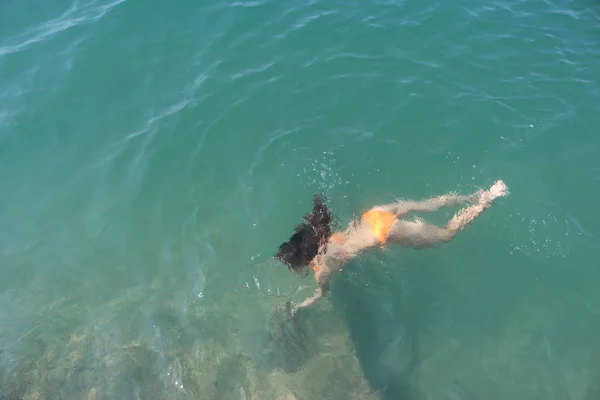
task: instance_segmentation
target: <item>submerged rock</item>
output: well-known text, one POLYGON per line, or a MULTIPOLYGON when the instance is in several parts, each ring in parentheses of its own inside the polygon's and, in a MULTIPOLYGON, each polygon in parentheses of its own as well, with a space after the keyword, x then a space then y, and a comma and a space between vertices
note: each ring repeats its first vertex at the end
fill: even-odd
POLYGON ((79 323, 73 323, 69 329, 65 326, 51 336, 44 325, 23 339, 23 353, 6 386, 0 389, 1 398, 9 399, 80 398, 95 400, 118 398, 170 400, 205 399, 262 400, 301 399, 376 399, 363 376, 343 322, 330 310, 317 309, 293 319, 285 308, 275 308, 274 299, 257 298, 242 302, 226 297, 212 304, 204 304, 185 314, 176 306, 164 301, 149 303, 149 290, 133 290, 126 295, 95 310, 93 315, 72 305, 57 311, 79 317, 79 323))
POLYGON ((274 312, 268 324, 268 342, 265 349, 267 361, 272 368, 280 368, 287 373, 291 373, 297 371, 310 355, 307 346, 308 337, 299 324, 297 319, 292 317, 289 308, 274 312))

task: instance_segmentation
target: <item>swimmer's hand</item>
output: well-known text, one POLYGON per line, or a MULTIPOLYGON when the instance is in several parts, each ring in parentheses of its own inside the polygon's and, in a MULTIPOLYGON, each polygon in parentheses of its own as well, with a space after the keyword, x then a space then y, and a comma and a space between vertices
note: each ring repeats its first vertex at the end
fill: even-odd
POLYGON ((285 309, 286 311, 292 318, 296 316, 298 307, 296 305, 292 304, 292 302, 288 300, 286 303, 285 309))
POLYGON ((286 304, 286 309, 291 314, 289 315, 295 316, 300 309, 306 308, 312 305, 322 298, 324 297, 324 291, 320 286, 316 291, 314 296, 308 298, 298 305, 293 305, 288 301, 286 304))

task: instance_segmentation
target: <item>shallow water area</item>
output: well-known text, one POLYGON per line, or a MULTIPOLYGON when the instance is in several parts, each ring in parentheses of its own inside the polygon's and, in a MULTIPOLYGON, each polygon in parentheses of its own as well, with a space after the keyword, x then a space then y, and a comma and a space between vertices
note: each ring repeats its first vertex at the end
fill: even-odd
MULTIPOLYGON (((229 1, 152 3, 130 0, 99 0, 43 2, 0 0, 0 399, 341 399, 572 399, 591 400, 600 396, 598 347, 600 215, 597 210, 600 88, 600 6, 592 2, 507 1, 479 2, 342 1, 322 2, 229 1), (451 192, 468 193, 505 180, 511 192, 449 244, 425 251, 390 248, 363 255, 333 282, 330 296, 293 320, 285 311, 287 301, 300 302, 315 292, 313 279, 296 276, 271 257, 311 207, 312 193, 324 193, 340 227, 369 207, 401 197, 417 199, 451 192)), ((444 209, 423 218, 443 225, 457 209, 444 209)))

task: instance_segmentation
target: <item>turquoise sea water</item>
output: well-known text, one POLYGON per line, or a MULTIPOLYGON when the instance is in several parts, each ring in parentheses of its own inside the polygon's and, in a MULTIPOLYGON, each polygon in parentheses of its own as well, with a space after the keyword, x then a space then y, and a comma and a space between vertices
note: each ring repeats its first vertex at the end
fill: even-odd
MULTIPOLYGON (((600 213, 597 208, 600 191, 600 5, 589 0, 523 1, 272 1, 145 2, 137 0, 39 1, 0 0, 0 399, 487 399, 600 399, 600 213), (397 197, 420 198, 452 191, 467 193, 491 184, 503 178, 512 191, 453 241, 439 249, 423 251, 393 249, 366 254, 335 280, 329 297, 292 323, 280 309, 286 300, 301 301, 314 292, 314 281, 293 275, 271 257, 311 206, 311 193, 325 192, 341 225, 368 207, 397 197)), ((455 210, 449 209, 426 218, 442 224, 455 210)))

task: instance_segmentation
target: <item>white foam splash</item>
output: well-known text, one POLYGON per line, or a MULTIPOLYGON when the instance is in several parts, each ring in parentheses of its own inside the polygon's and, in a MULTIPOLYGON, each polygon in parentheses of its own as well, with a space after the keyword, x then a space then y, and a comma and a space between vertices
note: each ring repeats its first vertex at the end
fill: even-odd
POLYGON ((317 186, 320 191, 327 191, 331 190, 338 185, 344 184, 344 181, 340 175, 335 171, 336 160, 332 152, 324 152, 321 156, 314 158, 308 158, 308 163, 305 167, 303 173, 297 177, 308 179, 309 186, 317 186))
POLYGON ((511 247, 510 255, 519 252, 528 255, 537 254, 546 258, 556 257, 556 256, 564 258, 570 249, 570 245, 551 232, 561 232, 565 239, 571 234, 571 228, 568 221, 561 221, 554 214, 549 214, 542 218, 527 218, 518 212, 510 217, 519 220, 520 223, 527 228, 528 233, 527 238, 519 243, 515 243, 511 247))

